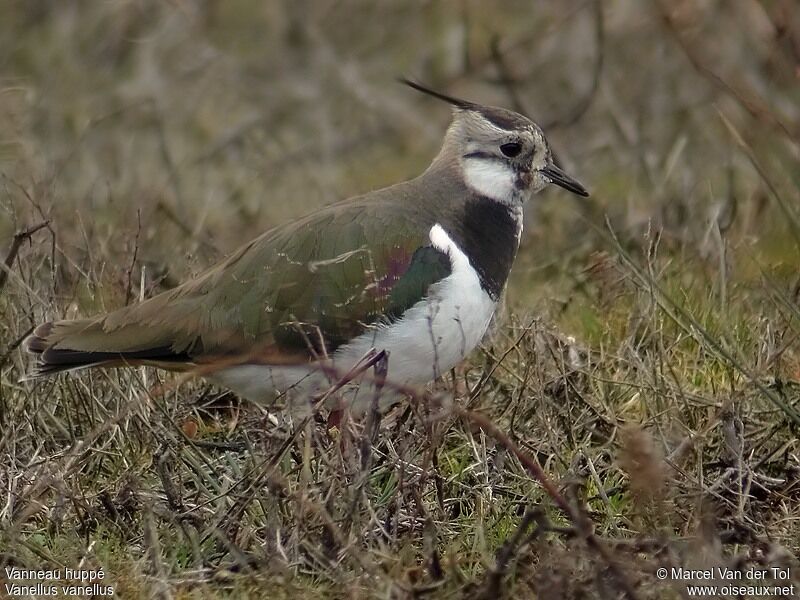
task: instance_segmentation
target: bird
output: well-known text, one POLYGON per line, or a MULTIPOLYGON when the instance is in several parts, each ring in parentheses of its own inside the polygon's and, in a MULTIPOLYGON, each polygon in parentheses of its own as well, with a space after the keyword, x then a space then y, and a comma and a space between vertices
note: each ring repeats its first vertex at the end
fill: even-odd
POLYGON ((423 174, 406 181, 329 205, 295 221, 272 228, 193 279, 139 303, 93 317, 41 323, 25 341, 24 348, 37 359, 28 380, 86 368, 150 366, 171 371, 192 372, 251 401, 289 397, 288 403, 302 405, 331 384, 331 373, 345 373, 372 351, 386 352, 386 380, 401 386, 423 386, 458 365, 480 344, 492 320, 518 250, 523 226, 523 203, 550 183, 583 197, 590 195, 584 186, 557 166, 541 128, 528 118, 512 110, 472 102, 442 93, 409 79, 400 80, 411 88, 449 104, 453 113, 440 150, 423 174))

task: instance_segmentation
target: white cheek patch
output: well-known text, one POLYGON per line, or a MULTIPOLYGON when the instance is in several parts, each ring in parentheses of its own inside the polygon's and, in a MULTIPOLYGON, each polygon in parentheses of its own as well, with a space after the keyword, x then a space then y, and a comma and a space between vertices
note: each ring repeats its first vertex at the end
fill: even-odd
POLYGON ((512 169, 498 160, 490 160, 476 157, 464 159, 464 167, 465 181, 469 187, 481 195, 503 202, 510 202, 516 194, 516 175, 512 169))

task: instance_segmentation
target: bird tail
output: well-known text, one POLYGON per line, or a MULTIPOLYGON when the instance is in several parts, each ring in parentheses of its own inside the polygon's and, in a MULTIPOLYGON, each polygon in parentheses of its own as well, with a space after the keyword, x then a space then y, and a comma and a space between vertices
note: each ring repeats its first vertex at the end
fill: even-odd
POLYGON ((132 366, 146 364, 161 366, 168 369, 170 365, 178 366, 190 359, 185 353, 177 353, 168 345, 155 345, 151 347, 133 349, 125 348, 123 344, 114 348, 113 336, 104 331, 102 319, 84 319, 78 320, 49 322, 39 325, 23 343, 23 347, 27 352, 36 355, 36 365, 22 380, 29 380, 52 375, 63 372, 103 366, 132 366))

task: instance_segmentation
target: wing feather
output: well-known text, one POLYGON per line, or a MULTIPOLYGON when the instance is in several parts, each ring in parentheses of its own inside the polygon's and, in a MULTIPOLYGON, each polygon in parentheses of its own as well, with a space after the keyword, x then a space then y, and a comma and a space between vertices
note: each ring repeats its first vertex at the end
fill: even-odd
POLYGON ((38 374, 122 361, 137 364, 181 364, 246 353, 248 348, 264 348, 270 356, 307 360, 323 351, 330 352, 375 324, 396 319, 408 308, 424 298, 433 284, 450 274, 449 257, 432 247, 427 233, 433 223, 424 211, 407 211, 401 206, 373 200, 331 207, 294 223, 267 232, 197 278, 139 304, 91 320, 50 322, 36 331, 26 346, 40 355, 38 374))

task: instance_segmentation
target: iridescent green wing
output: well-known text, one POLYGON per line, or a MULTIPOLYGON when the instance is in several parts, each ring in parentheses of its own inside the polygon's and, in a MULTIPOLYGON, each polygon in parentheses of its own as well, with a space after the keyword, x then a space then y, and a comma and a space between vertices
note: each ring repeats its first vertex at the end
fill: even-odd
POLYGON ((276 238, 257 244, 238 266, 231 271, 232 277, 252 282, 252 288, 244 294, 242 324, 246 330, 252 328, 260 342, 273 343, 282 351, 312 350, 316 353, 330 352, 365 331, 369 326, 398 319, 406 310, 424 298, 433 284, 450 274, 450 258, 431 246, 428 236, 429 226, 420 218, 411 219, 404 211, 376 210, 357 206, 299 224, 276 238))
POLYGON ((408 309, 427 295, 431 286, 451 273, 449 257, 431 246, 428 234, 431 224, 423 211, 409 211, 397 206, 373 202, 332 207, 289 225, 267 232, 200 277, 142 303, 78 325, 59 325, 59 347, 134 355, 138 361, 146 359, 150 351, 160 360, 191 361, 247 353, 249 348, 262 353, 266 360, 305 360, 324 351, 329 352, 378 323, 396 320, 408 309))

